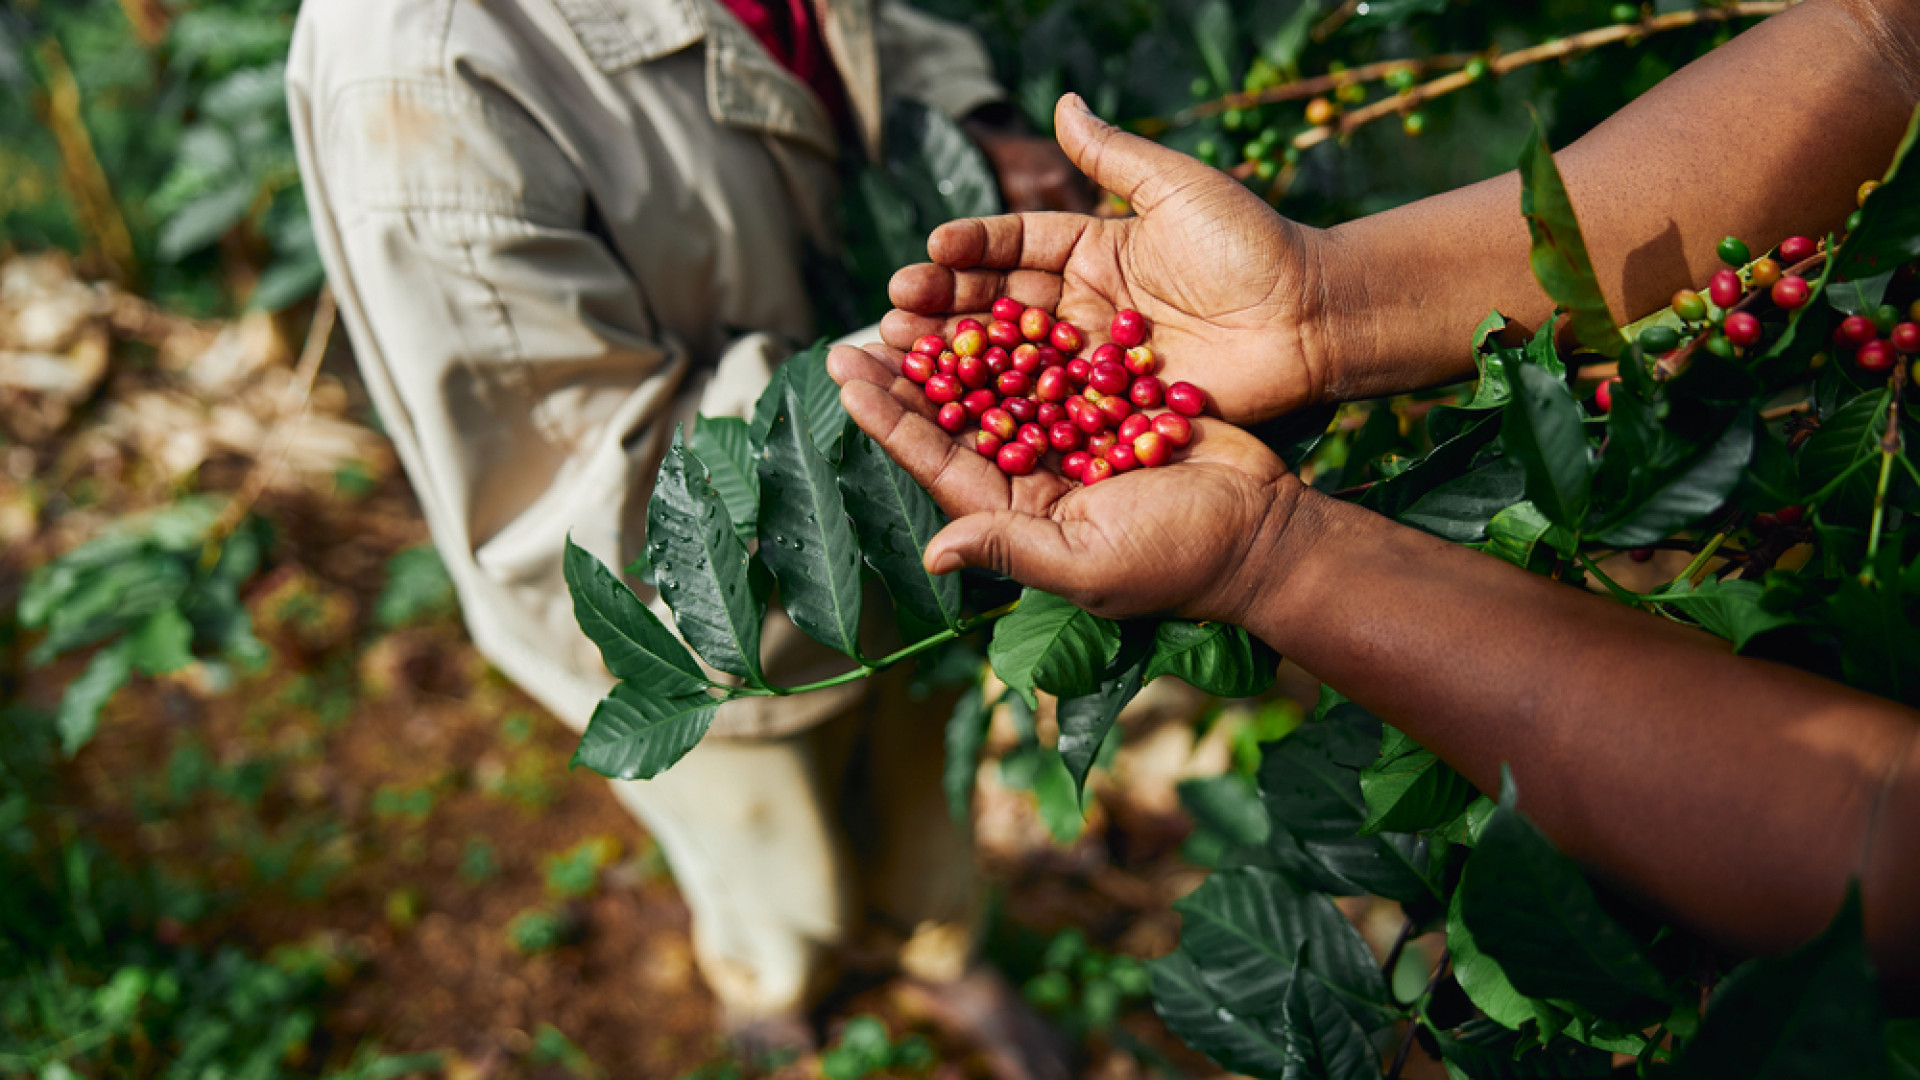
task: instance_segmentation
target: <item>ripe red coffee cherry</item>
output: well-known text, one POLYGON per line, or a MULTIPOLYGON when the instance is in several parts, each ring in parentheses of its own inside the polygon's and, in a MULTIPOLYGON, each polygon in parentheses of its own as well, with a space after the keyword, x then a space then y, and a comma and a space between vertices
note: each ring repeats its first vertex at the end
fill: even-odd
POLYGON ((1760 532, 1768 532, 1778 527, 1780 523, 1775 513, 1762 512, 1755 515, 1750 523, 1754 530, 1760 532))
POLYGON ((1037 419, 1038 402, 1028 397, 1007 397, 1002 402, 1002 407, 1022 423, 1032 422, 1037 419))
POLYGON ((1629 549, 1628 554, 1631 560, 1636 563, 1644 563, 1650 561, 1655 553, 1655 549, 1648 547, 1629 549))
POLYGON ((1080 477, 1082 483, 1089 486, 1110 478, 1114 473, 1113 466, 1103 458, 1089 454, 1089 459, 1083 468, 1080 477))
POLYGON ((996 319, 987 326, 987 338, 991 344, 1010 349, 1023 343, 1023 337, 1019 326, 1013 322, 996 319))
POLYGON ((962 383, 970 389, 978 389, 986 386, 993 376, 984 358, 975 356, 962 356, 958 361, 955 373, 962 383))
POLYGON ((1056 423, 1068 422, 1066 413, 1062 405, 1056 402, 1043 401, 1037 406, 1035 422, 1045 428, 1049 428, 1056 423))
POLYGON ((1863 371, 1876 374, 1890 370, 1894 366, 1896 357, 1893 348, 1885 341, 1875 340, 1860 346, 1856 354, 1856 360, 1863 371))
POLYGON ((1736 271, 1724 269, 1715 273, 1709 283, 1708 297, 1714 304, 1724 309, 1731 307, 1739 301, 1744 290, 1736 271))
POLYGON ((1920 323, 1909 321, 1897 324, 1889 334, 1889 341, 1895 349, 1904 354, 1912 354, 1920 351, 1920 323))
POLYGON ((1035 382, 1035 394, 1043 402, 1061 402, 1071 395, 1071 382, 1064 367, 1050 367, 1041 372, 1035 382))
POLYGON ((1879 333, 1872 320, 1862 315, 1853 315, 1844 318, 1834 332, 1834 342, 1842 347, 1859 348, 1875 340, 1879 333))
POLYGON ((1110 394, 1102 397, 1097 404, 1097 409, 1105 415, 1110 424, 1116 427, 1134 412, 1133 407, 1128 399, 1117 394, 1110 394))
POLYGON ((1187 382, 1176 382, 1165 390, 1166 405, 1174 412, 1186 417, 1197 417, 1203 412, 1205 405, 1205 394, 1198 388, 1187 382))
POLYGON ((1601 413, 1605 414, 1610 412, 1612 401, 1613 386, 1621 381, 1617 376, 1604 381, 1595 389, 1594 398, 1596 406, 1601 413))
POLYGON ((1085 468, 1089 462, 1093 460, 1092 455, 1084 450, 1075 450, 1065 455, 1062 461, 1060 470, 1063 475, 1075 480, 1082 480, 1085 468))
POLYGON ((1004 441, 1014 438, 1020 424, 1013 415, 1002 407, 993 407, 985 411, 978 421, 982 430, 1004 441))
POLYGON ((1010 368, 1035 373, 1044 367, 1038 346, 1027 343, 1019 346, 1010 352, 1010 368))
POLYGON ((1005 440, 987 431, 979 431, 974 433, 973 445, 975 450, 983 456, 991 460, 996 458, 999 450, 1005 445, 1005 440))
POLYGON ((1763 329, 1758 318, 1747 312, 1734 312, 1727 315, 1724 328, 1727 339, 1737 347, 1748 348, 1760 343, 1763 329))
POLYGON ((991 307, 991 314, 994 319, 1017 324, 1025 310, 1025 305, 1010 297, 1002 297, 995 299, 991 307))
POLYGON ((1805 506, 1795 505, 1790 505, 1779 510, 1776 515, 1778 521, 1782 524, 1791 526, 1799 523, 1803 520, 1805 513, 1805 506))
POLYGON ((1053 322, 1052 316, 1046 311, 1037 307, 1029 307, 1024 310, 1019 320, 1019 327, 1026 340, 1037 343, 1044 343, 1048 338, 1053 322))
POLYGON ((956 333, 952 345, 953 351, 963 357, 979 356, 985 352, 988 343, 983 331, 967 330, 956 333))
POLYGON ((983 355, 983 359, 992 374, 997 375, 1012 368, 1012 363, 1010 355, 1006 349, 999 346, 990 346, 983 355))
POLYGON ((1068 361, 1068 357, 1058 349, 1049 344, 1043 344, 1038 347, 1038 369, 1053 366, 1064 366, 1068 361))
POLYGON ((1092 435, 1107 428, 1106 416, 1082 398, 1076 397, 1067 400, 1068 420, 1081 430, 1092 435))
POLYGON ((976 319, 970 318, 963 318, 955 324, 954 331, 956 335, 963 332, 974 331, 984 333, 985 329, 984 325, 976 319))
POLYGON ((1170 460, 1171 446, 1164 437, 1153 431, 1148 431, 1137 438, 1132 444, 1136 459, 1141 466, 1151 468, 1163 466, 1170 460))
POLYGON ((1117 394, 1126 390, 1128 383, 1128 374, 1123 364, 1107 361, 1093 363, 1088 385, 1104 394, 1117 394))
POLYGON ((949 349, 941 353, 936 360, 936 366, 939 373, 950 375, 956 374, 959 357, 958 354, 949 349))
POLYGON ((1192 436, 1191 422, 1187 418, 1176 413, 1165 413, 1153 417, 1153 430, 1167 440, 1173 447, 1183 448, 1190 444, 1192 436))
POLYGON ((936 357, 948 347, 946 341, 938 335, 929 334, 922 336, 916 340, 912 352, 925 354, 931 357, 936 357))
POLYGON ((1131 309, 1122 309, 1115 314, 1110 327, 1111 340, 1125 349, 1140 345, 1145 339, 1147 334, 1146 320, 1139 312, 1131 309))
POLYGON ((1117 439, 1121 442, 1132 443, 1141 435, 1152 430, 1152 419, 1143 413, 1136 413, 1129 416, 1119 424, 1116 430, 1117 439))
POLYGON ((1124 365, 1126 352, 1118 345, 1112 342, 1104 342, 1094 348, 1089 357, 1090 361, 1096 365, 1105 362, 1109 362, 1124 365))
POLYGON ((1001 374, 995 378, 995 390, 1004 397, 1018 397, 1027 394, 1031 388, 1032 380, 1029 375, 1016 369, 1001 374))
POLYGON ((1774 283, 1770 290, 1770 297, 1777 306, 1787 310, 1794 310, 1804 305, 1810 297, 1810 287, 1804 278, 1793 274, 1787 274, 1774 283))
POLYGON ((1816 254, 1818 250, 1817 242, 1811 238, 1803 236, 1792 236, 1781 242, 1779 249, 1780 261, 1790 267, 1816 254))
POLYGON ((937 371, 937 361, 935 357, 919 352, 913 352, 902 359, 902 373, 914 383, 924 385, 937 371))
POLYGON ((1085 440, 1085 434, 1075 425, 1066 421, 1051 425, 1047 430, 1047 440, 1052 449, 1065 453, 1078 450, 1085 440))
POLYGON ((1165 391, 1164 386, 1158 378, 1150 375, 1145 375, 1134 379, 1129 389, 1129 399, 1138 407, 1143 409, 1156 408, 1163 403, 1165 391))
POLYGON ((1115 472, 1122 473, 1130 471, 1139 465, 1133 445, 1128 443, 1117 443, 1105 453, 1105 460, 1114 467, 1115 472))
POLYGON ((1036 455, 1044 455, 1050 447, 1050 441, 1048 433, 1036 423, 1028 423, 1021 426, 1016 433, 1016 439, 1035 451, 1036 455))
POLYGON ((968 392, 960 401, 970 419, 976 421, 988 410, 993 408, 1000 402, 998 397, 991 389, 979 389, 968 392))
POLYGON ((1109 451, 1119 443, 1116 437, 1111 431, 1103 431, 1090 435, 1085 448, 1095 457, 1104 459, 1109 451))
POLYGON ((1150 347, 1142 345, 1127 350, 1125 362, 1129 372, 1136 376, 1147 376, 1155 374, 1159 367, 1159 359, 1150 347))
POLYGON ((1077 358, 1065 364, 1065 369, 1073 383, 1077 386, 1086 386, 1091 376, 1092 365, 1089 360, 1082 358, 1077 358))
POLYGON ((1084 346, 1084 339, 1079 329, 1069 322, 1060 321, 1053 324, 1050 335, 1052 345, 1068 356, 1078 354, 1084 346))
POLYGON ((943 404, 958 401, 965 391, 963 385, 956 376, 944 373, 937 373, 928 379, 925 385, 925 391, 928 398, 936 404, 943 404))
POLYGON ((1002 472, 1014 477, 1025 476, 1032 472, 1038 463, 1040 455, 1030 446, 1021 442, 1010 442, 1000 448, 996 458, 996 463, 1002 472))
POLYGON ((967 425, 969 418, 966 409, 960 404, 956 402, 951 402, 944 405, 939 409, 936 420, 941 428, 951 434, 957 434, 967 425))

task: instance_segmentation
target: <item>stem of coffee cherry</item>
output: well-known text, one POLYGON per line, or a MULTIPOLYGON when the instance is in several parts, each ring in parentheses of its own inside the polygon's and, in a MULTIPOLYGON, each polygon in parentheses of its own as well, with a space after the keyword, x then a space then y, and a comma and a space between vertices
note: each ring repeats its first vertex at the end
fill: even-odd
POLYGON ((1186 381, 1167 385, 1156 375, 1161 361, 1149 346, 1147 321, 1137 310, 1121 310, 1112 318, 1108 339, 1083 356, 1088 343, 1078 326, 1005 296, 994 302, 988 325, 970 318, 957 322, 950 340, 933 334, 921 337, 903 362, 903 371, 938 407, 937 422, 1011 476, 1023 476, 1050 462, 1060 474, 1087 485, 1133 469, 1160 467, 1192 440, 1191 420, 1205 409, 1204 392, 1186 381))

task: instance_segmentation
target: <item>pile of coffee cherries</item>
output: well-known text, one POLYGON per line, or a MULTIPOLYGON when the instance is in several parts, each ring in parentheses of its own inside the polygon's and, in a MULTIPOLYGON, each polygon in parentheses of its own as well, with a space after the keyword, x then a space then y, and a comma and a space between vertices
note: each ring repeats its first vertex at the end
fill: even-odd
POLYGON ((1027 476, 1056 453, 1058 473, 1089 485, 1120 473, 1167 464, 1174 450, 1187 446, 1193 437, 1190 419, 1204 411, 1203 391, 1184 381, 1167 386, 1155 374, 1161 363, 1147 343, 1147 323, 1138 311, 1120 310, 1111 323, 1109 341, 1082 355, 1088 344, 1083 331, 1068 321, 1056 321, 1048 311, 1004 297, 994 302, 990 324, 967 318, 956 324, 951 341, 932 334, 920 338, 902 363, 904 373, 938 406, 937 423, 950 434, 969 435, 972 447, 1010 476, 1027 476))

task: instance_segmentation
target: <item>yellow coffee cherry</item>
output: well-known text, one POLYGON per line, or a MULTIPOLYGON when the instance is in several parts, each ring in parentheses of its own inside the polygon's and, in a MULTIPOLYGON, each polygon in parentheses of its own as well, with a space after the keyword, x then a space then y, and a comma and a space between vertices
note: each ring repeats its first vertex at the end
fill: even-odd
POLYGON ((1309 124, 1317 126, 1326 126, 1334 121, 1336 114, 1336 110, 1333 104, 1324 97, 1317 97, 1309 101, 1305 109, 1305 118, 1309 124))
POLYGON ((1779 263, 1769 257, 1762 257, 1749 265, 1749 284, 1755 288, 1769 288, 1780 279, 1782 271, 1779 263))
POLYGON ((1870 195, 1882 185, 1876 180, 1867 180, 1860 185, 1857 191, 1857 205, 1863 207, 1870 195))

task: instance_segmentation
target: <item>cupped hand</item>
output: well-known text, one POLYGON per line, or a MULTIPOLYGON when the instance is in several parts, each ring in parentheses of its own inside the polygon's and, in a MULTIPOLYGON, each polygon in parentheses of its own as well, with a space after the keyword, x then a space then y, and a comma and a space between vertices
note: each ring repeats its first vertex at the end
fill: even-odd
POLYGON ((1232 425, 1205 418, 1195 421, 1193 442, 1166 466, 1122 473, 1091 486, 1079 486, 1045 469, 1014 478, 934 424, 923 391, 899 373, 900 352, 878 346, 837 348, 829 355, 829 371, 842 385, 841 400, 854 420, 929 492, 953 521, 932 540, 924 556, 928 569, 943 574, 968 566, 984 567, 1069 599, 1086 610, 1111 618, 1164 612, 1197 619, 1238 622, 1259 589, 1263 550, 1275 541, 1303 487, 1266 446, 1232 425))
POLYGON ((1091 114, 1076 95, 1067 95, 1057 104, 1055 121, 1060 145, 1079 168, 1100 186, 1128 200, 1137 216, 1117 220, 1049 212, 952 221, 929 237, 931 262, 898 271, 889 288, 896 307, 881 326, 887 344, 905 350, 922 334, 947 332, 953 317, 985 311, 1000 294, 1048 308, 1082 328, 1093 342, 1104 340, 1114 312, 1130 307, 1146 315, 1151 327, 1150 345, 1164 358, 1166 381, 1190 381, 1207 392, 1212 408, 1233 422, 1253 422, 1332 398, 1325 297, 1325 235, 1284 219, 1233 178, 1193 158, 1107 125, 1091 114))

